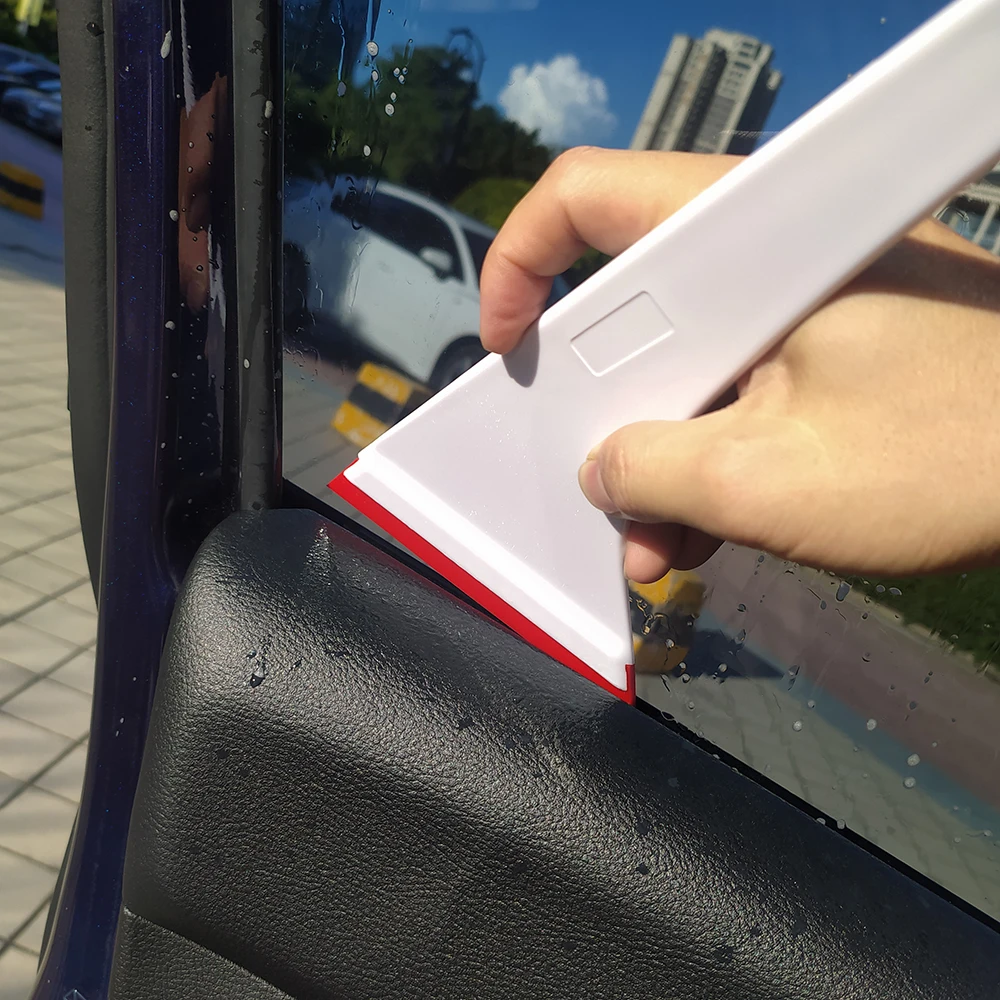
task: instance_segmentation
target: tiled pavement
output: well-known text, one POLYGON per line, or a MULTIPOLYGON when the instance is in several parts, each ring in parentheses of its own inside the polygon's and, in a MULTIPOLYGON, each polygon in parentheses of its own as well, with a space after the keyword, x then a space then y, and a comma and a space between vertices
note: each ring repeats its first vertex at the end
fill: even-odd
POLYGON ((66 388, 63 291, 55 284, 9 269, 0 256, 0 1000, 25 1000, 34 980, 48 906, 78 804, 90 720, 96 612, 82 544, 72 474, 66 388))

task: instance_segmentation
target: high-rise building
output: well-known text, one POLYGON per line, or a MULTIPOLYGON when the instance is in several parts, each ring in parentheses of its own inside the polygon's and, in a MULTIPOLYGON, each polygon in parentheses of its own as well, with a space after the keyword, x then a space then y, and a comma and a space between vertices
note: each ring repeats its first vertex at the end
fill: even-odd
POLYGON ((782 80, 781 72, 770 67, 774 49, 754 37, 712 28, 699 40, 680 33, 674 36, 651 92, 631 144, 632 149, 683 150, 710 153, 750 153, 754 147, 767 118, 782 80))

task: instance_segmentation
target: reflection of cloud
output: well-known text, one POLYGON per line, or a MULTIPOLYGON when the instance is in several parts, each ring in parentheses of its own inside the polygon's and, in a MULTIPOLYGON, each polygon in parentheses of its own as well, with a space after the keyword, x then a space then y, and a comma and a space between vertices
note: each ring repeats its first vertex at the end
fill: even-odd
POLYGON ((539 0, 420 0, 420 9, 428 11, 451 11, 478 12, 512 10, 533 10, 537 8, 539 0))
POLYGON ((543 142, 565 145, 587 138, 595 140, 609 133, 616 125, 616 118, 609 110, 607 88, 603 80, 584 71, 575 55, 567 54, 553 57, 548 64, 537 63, 529 69, 525 63, 513 66, 507 84, 500 93, 498 101, 508 117, 530 130, 537 129, 543 142))

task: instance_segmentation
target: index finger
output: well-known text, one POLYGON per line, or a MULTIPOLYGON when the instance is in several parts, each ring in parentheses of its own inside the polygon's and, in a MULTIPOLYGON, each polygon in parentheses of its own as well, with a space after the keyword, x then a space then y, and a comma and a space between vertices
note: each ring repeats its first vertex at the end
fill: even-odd
POLYGON ((623 251, 735 165, 737 157, 670 152, 613 150, 584 147, 561 154, 512 212, 488 251, 480 279, 481 310, 480 337, 485 349, 502 354, 512 349, 542 312, 551 288, 552 278, 572 265, 589 246, 613 256, 623 251))

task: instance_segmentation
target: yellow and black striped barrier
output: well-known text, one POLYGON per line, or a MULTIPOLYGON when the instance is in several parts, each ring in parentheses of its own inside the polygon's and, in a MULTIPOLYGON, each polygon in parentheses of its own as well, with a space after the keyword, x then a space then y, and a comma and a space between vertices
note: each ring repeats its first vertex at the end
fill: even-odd
POLYGON ((688 654, 694 637, 695 623, 702 609, 706 592, 704 583, 697 573, 673 570, 653 584, 629 583, 635 664, 637 673, 669 673, 676 669, 688 654))
POLYGON ((331 423, 335 429, 359 448, 365 447, 431 396, 431 390, 403 376, 389 368, 366 362, 359 370, 356 381, 348 397, 337 410, 331 423))
POLYGON ((0 162, 0 205, 40 221, 43 217, 44 193, 44 183, 40 177, 29 171, 8 162, 0 162))

